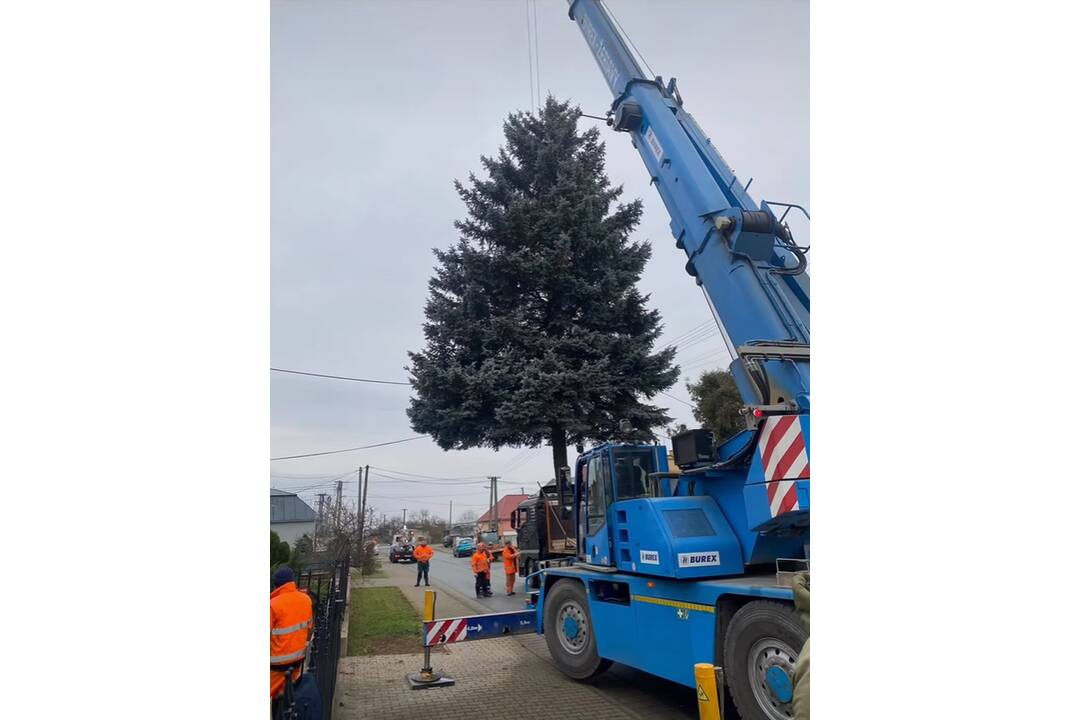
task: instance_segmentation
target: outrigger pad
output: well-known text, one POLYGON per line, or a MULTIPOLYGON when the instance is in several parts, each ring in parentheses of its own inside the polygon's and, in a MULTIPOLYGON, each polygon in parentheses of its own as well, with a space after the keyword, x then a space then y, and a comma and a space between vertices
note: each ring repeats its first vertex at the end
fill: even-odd
POLYGON ((420 672, 406 674, 406 679, 410 687, 415 690, 436 687, 450 686, 455 684, 455 678, 433 671, 428 679, 423 678, 424 673, 420 672))

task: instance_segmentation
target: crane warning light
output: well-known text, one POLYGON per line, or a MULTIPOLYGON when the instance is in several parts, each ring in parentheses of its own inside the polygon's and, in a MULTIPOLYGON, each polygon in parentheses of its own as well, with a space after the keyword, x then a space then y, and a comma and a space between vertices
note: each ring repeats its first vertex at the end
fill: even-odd
POLYGON ((764 416, 764 413, 761 408, 754 408, 752 412, 753 416, 756 418, 760 418, 764 416))

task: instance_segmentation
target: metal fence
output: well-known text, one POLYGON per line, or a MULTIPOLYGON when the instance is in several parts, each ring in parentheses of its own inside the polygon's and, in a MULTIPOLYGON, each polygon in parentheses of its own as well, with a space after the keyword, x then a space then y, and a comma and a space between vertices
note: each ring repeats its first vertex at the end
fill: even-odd
POLYGON ((314 633, 308 653, 305 672, 314 676, 319 689, 323 705, 323 720, 329 720, 332 711, 338 664, 341 653, 341 627, 346 610, 345 606, 349 579, 349 558, 347 554, 336 559, 312 564, 299 574, 297 581, 298 587, 308 590, 313 599, 314 623, 314 633))

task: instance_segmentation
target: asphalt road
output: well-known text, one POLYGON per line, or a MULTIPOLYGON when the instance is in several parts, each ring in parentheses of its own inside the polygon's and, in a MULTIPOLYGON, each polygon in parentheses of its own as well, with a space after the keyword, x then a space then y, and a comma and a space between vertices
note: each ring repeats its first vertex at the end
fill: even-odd
MULTIPOLYGON (((516 596, 507 597, 505 593, 506 577, 501 560, 497 559, 492 565, 491 586, 493 597, 480 599, 475 598, 475 579, 471 569, 470 557, 454 558, 448 549, 438 546, 430 564, 429 577, 433 584, 448 588, 457 594, 481 604, 491 612, 513 611, 523 609, 526 599, 523 580, 518 576, 515 585, 516 596)), ((381 552, 381 558, 386 562, 387 552, 381 552)), ((414 568, 416 564, 409 564, 409 568, 414 568)))

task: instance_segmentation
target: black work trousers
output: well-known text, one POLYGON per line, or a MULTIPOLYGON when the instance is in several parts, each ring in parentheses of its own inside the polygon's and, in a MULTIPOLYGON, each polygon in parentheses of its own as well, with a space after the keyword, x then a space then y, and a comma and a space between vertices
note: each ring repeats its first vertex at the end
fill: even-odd
POLYGON ((428 570, 429 572, 429 562, 417 562, 417 575, 416 584, 419 585, 422 576, 425 585, 429 585, 428 570))
POLYGON ((475 590, 478 596, 491 593, 490 584, 490 572, 481 572, 476 574, 475 590))

